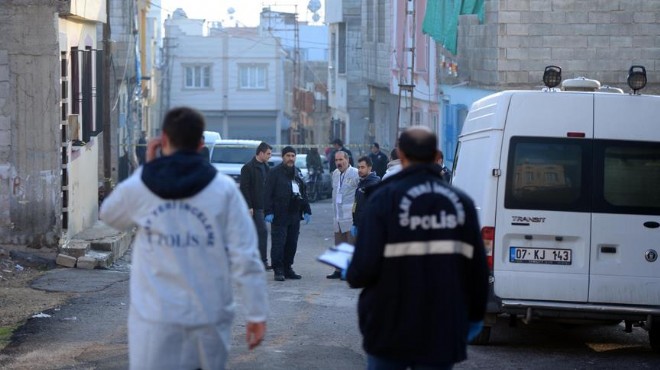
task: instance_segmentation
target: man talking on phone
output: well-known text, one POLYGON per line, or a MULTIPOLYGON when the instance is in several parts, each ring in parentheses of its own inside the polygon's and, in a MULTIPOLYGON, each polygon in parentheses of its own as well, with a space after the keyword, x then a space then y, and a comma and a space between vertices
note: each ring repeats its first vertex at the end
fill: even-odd
POLYGON ((227 361, 234 307, 232 285, 236 282, 242 294, 246 321, 246 340, 250 349, 259 345, 264 337, 268 307, 264 266, 258 252, 256 230, 243 197, 231 178, 217 172, 199 152, 203 145, 204 117, 192 108, 181 107, 170 110, 164 118, 161 137, 152 139, 147 145, 146 162, 127 179, 118 185, 102 204, 99 217, 110 226, 119 229, 137 228, 133 249, 130 286, 130 306, 128 326, 129 358, 130 369, 223 369, 227 361), (156 156, 160 149, 162 157, 156 156))

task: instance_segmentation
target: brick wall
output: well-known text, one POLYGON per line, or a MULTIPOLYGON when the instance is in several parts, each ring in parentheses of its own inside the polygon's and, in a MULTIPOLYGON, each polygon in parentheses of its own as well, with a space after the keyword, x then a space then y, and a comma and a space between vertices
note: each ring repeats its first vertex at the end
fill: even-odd
POLYGON ((459 20, 459 42, 458 53, 460 74, 474 86, 504 89, 521 87, 527 88, 541 85, 543 69, 548 65, 557 65, 562 67, 564 78, 584 76, 598 80, 602 83, 628 90, 626 86, 627 71, 631 65, 643 65, 647 69, 649 84, 646 92, 660 92, 660 1, 610 0, 587 1, 573 0, 485 0, 486 15, 484 24, 479 24, 475 16, 461 16, 459 20))

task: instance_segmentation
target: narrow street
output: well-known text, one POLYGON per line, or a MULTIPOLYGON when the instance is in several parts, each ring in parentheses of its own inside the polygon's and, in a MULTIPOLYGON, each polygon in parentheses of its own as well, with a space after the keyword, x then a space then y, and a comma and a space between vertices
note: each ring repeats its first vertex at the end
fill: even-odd
MULTIPOLYGON (((245 344, 245 330, 240 298, 237 303, 232 348, 228 369, 247 370, 266 369, 364 369, 366 362, 357 325, 356 308, 359 291, 348 288, 345 282, 325 279, 331 269, 314 260, 332 242, 331 203, 328 199, 312 204, 313 218, 311 224, 302 226, 298 253, 294 269, 304 277, 298 281, 275 282, 268 273, 271 312, 265 342, 255 350, 248 351, 245 344)), ((126 330, 126 319, 128 308, 128 271, 130 260, 127 256, 109 270, 95 270, 61 269, 53 270, 34 283, 32 287, 53 291, 66 291, 78 293, 70 303, 57 309, 43 312, 51 317, 33 318, 16 333, 12 344, 0 352, 0 369, 126 369, 128 365, 126 330)), ((486 346, 469 346, 468 361, 457 365, 455 369, 555 369, 559 368, 576 369, 660 369, 660 357, 651 351, 646 331, 634 327, 632 334, 623 333, 623 325, 585 326, 546 323, 518 324, 516 328, 509 327, 506 320, 500 320, 491 335, 491 343, 486 346)))
MULTIPOLYGON (((328 199, 312 204, 313 216, 310 225, 302 225, 297 257, 294 268, 304 279, 297 281, 274 282, 271 271, 267 274, 271 312, 267 325, 267 334, 264 343, 254 351, 248 351, 245 344, 245 329, 242 308, 238 296, 231 354, 228 367, 232 369, 361 369, 366 360, 361 347, 361 339, 357 326, 356 308, 359 291, 350 289, 345 282, 324 278, 332 269, 314 260, 326 248, 332 244, 332 209, 328 199)), ((34 287, 53 291, 64 290, 78 293, 77 297, 63 307, 45 312, 52 317, 33 318, 15 334, 15 341, 0 353, 0 369, 126 369, 128 365, 126 322, 128 307, 128 272, 130 257, 126 256, 110 270, 96 270, 60 269, 49 272, 45 277, 35 282, 34 287)))

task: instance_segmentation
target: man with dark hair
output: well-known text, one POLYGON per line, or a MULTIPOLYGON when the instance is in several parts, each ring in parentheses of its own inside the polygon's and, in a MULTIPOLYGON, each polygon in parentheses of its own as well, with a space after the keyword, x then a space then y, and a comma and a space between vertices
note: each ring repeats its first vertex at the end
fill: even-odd
POLYGON ((236 282, 242 294, 246 313, 248 346, 254 349, 264 337, 268 303, 264 268, 258 256, 256 231, 244 200, 232 179, 217 172, 209 162, 198 153, 203 143, 204 118, 198 111, 183 107, 170 110, 165 116, 160 137, 151 139, 147 146, 146 163, 115 188, 101 205, 100 220, 115 228, 125 230, 137 226, 133 248, 130 287, 130 307, 128 323, 129 362, 130 369, 195 368, 225 368, 231 337, 231 324, 234 314, 232 287, 236 282), (156 157, 160 148, 162 156, 156 157))
POLYGON ((299 177, 295 167, 296 151, 291 146, 287 146, 282 149, 282 163, 271 170, 267 177, 265 191, 265 222, 272 223, 271 230, 271 260, 275 281, 284 281, 289 278, 295 280, 303 278, 292 269, 296 252, 300 226, 300 220, 304 219, 307 224, 311 219, 311 209, 307 197, 304 181, 299 177))
POLYGON ((345 152, 348 156, 348 162, 351 166, 355 166, 354 165, 352 154, 350 150, 344 147, 342 140, 337 138, 332 141, 333 149, 329 154, 328 161, 329 161, 330 173, 333 173, 336 168, 335 159, 335 153, 339 151, 345 152))
POLYGON ((354 256, 346 274, 350 287, 363 288, 358 305, 360 329, 363 335, 363 346, 368 355, 368 369, 395 369, 418 368, 451 369, 455 363, 467 359, 466 346, 481 330, 488 294, 488 269, 476 212, 472 200, 461 191, 448 185, 440 176, 437 160, 437 138, 427 127, 415 126, 404 131, 399 139, 398 152, 404 169, 380 184, 367 189, 366 217, 360 222, 354 256))
POLYGON ((380 182, 380 178, 372 170, 372 163, 370 157, 364 156, 358 159, 358 174, 360 179, 355 193, 355 199, 353 207, 353 212, 352 216, 353 220, 353 225, 351 229, 351 234, 354 238, 356 237, 361 223, 363 218, 369 215, 365 215, 364 208, 366 200, 366 189, 380 182))
POLYGON ((264 189, 265 183, 269 169, 268 161, 272 153, 272 146, 262 141, 256 149, 256 155, 241 168, 240 183, 240 189, 247 203, 251 215, 256 226, 259 242, 259 253, 267 271, 273 268, 268 265, 267 250, 268 230, 265 222, 264 203, 264 197, 265 193, 264 189))
POLYGON ((371 148, 371 152, 368 157, 371 159, 373 171, 375 172, 378 177, 383 177, 387 169, 388 159, 386 155, 380 151, 380 147, 378 143, 374 142, 371 148))
POLYGON ((442 151, 438 149, 438 158, 437 162, 440 167, 440 173, 442 177, 447 183, 451 183, 452 172, 445 166, 444 161, 444 155, 442 151))

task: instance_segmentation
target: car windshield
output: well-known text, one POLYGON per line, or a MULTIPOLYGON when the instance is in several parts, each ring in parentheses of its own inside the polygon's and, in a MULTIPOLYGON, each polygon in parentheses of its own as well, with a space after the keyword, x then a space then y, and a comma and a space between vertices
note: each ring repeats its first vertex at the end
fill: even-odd
POLYGON ((239 146, 216 146, 213 151, 212 157, 211 159, 212 163, 239 163, 243 164, 249 162, 255 154, 255 148, 239 146))
POLYGON ((295 166, 302 169, 307 167, 306 164, 306 154, 300 154, 296 156, 295 166))

